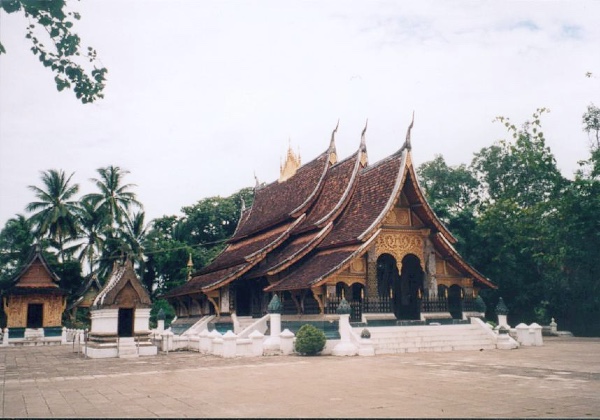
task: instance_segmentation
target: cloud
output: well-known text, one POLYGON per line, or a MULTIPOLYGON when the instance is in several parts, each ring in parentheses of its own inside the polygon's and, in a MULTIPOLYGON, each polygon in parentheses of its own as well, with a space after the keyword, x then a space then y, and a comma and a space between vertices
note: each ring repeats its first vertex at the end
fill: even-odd
POLYGON ((563 38, 579 40, 582 40, 584 36, 584 30, 581 26, 577 25, 567 24, 563 24, 561 27, 561 34, 563 38))

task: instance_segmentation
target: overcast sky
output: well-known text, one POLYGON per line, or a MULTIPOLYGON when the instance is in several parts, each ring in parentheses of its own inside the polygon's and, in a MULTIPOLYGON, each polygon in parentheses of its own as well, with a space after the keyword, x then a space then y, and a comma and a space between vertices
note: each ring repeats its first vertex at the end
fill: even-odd
POLYGON ((578 160, 588 158, 588 137, 581 129, 581 116, 590 102, 600 106, 600 1, 555 1, 519 2, 477 1, 181 1, 85 0, 68 4, 83 17, 73 28, 82 38, 82 47, 93 46, 109 71, 105 99, 83 106, 70 91, 57 92, 52 75, 29 50, 24 17, 0 12, 0 38, 8 53, 0 57, 0 227, 35 198, 27 185, 41 185, 40 171, 53 168, 72 173, 83 194, 94 192, 90 179, 97 168, 114 165, 130 171, 126 181, 137 184, 135 190, 149 218, 178 214, 181 207, 213 195, 227 196, 244 187, 254 185, 254 172, 261 182, 275 181, 289 142, 306 163, 328 147, 331 132, 340 118, 336 145, 341 159, 358 149, 360 134, 368 117, 367 148, 372 163, 396 151, 402 143, 414 109, 415 121, 412 137, 414 159, 418 165, 441 153, 450 165, 470 162, 475 152, 507 136, 503 126, 491 121, 500 114, 520 125, 540 106, 552 109, 542 122, 548 142, 564 175, 571 177, 578 160))

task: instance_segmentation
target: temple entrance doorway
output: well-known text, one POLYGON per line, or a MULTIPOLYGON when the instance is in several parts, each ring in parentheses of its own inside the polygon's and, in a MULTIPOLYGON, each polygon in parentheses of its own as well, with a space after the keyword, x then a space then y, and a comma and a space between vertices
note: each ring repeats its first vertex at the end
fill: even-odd
POLYGON ((43 304, 37 303, 28 303, 27 318, 27 328, 43 328, 43 304))
POLYGON ((397 318, 408 320, 416 320, 420 319, 420 301, 423 285, 424 272, 421 267, 419 258, 412 254, 407 254, 402 261, 402 268, 398 283, 396 297, 394 300, 394 305, 397 318))
POLYGON ((263 289, 269 284, 263 277, 258 279, 242 279, 234 284, 235 290, 235 311, 237 316, 243 316, 262 317, 266 312, 266 306, 269 304, 264 295, 263 289))
POLYGON ((250 282, 239 282, 236 286, 235 294, 236 300, 235 304, 236 312, 237 316, 251 316, 252 298, 252 290, 250 282))
POLYGON ((134 308, 118 308, 118 337, 132 337, 134 330, 134 308))
POLYGON ((462 319, 462 288, 458 285, 451 285, 448 290, 448 309, 453 319, 462 319))
MULTIPOLYGON (((390 302, 393 312, 396 313, 395 306, 391 302, 393 301, 396 294, 395 288, 399 283, 399 274, 396 260, 391 254, 381 254, 377 260, 377 286, 379 299, 383 302, 390 302)), ((397 313, 395 317, 399 317, 397 313)))

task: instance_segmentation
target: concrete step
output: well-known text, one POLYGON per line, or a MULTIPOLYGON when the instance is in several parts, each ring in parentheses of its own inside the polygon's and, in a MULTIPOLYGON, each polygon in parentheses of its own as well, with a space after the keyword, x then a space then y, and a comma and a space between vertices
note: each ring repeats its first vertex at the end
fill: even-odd
POLYGON ((118 350, 119 358, 134 358, 139 357, 139 354, 137 346, 133 338, 120 338, 118 346, 118 350))
MULTIPOLYGON (((388 354, 417 352, 496 349, 495 340, 478 326, 468 324, 464 325, 417 326, 394 327, 390 326, 369 328, 374 345, 376 354, 388 354)), ((354 328, 355 333, 360 334, 361 328, 354 328)))

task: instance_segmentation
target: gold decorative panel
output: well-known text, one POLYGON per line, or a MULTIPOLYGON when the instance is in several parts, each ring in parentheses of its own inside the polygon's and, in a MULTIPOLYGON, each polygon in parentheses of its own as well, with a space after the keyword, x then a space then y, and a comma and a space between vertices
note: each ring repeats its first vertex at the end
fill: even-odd
POLYGON ((384 225, 391 226, 410 226, 410 216, 409 214, 410 210, 406 208, 400 208, 394 207, 387 215, 384 221, 384 225))
POLYGON ((419 258, 421 267, 424 269, 423 260, 424 262, 424 240, 420 232, 386 232, 384 231, 377 237, 376 242, 377 256, 388 253, 396 259, 398 269, 401 270, 402 260, 407 254, 413 254, 419 258))
POLYGON ((365 262, 363 258, 357 258, 351 263, 350 268, 350 272, 353 273, 365 273, 366 269, 365 264, 365 262))

